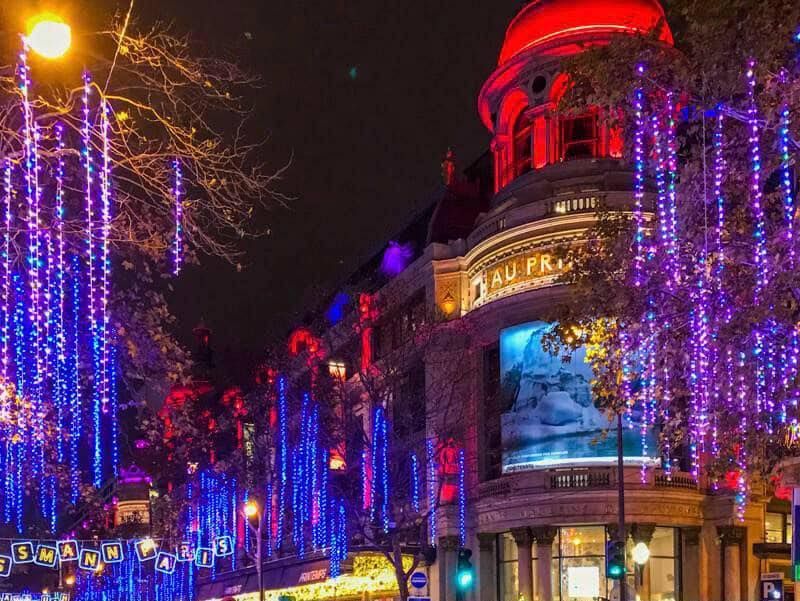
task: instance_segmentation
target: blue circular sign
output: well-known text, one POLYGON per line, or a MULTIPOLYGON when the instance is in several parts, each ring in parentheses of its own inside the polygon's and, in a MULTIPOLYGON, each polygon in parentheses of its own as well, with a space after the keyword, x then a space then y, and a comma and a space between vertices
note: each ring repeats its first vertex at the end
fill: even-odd
POLYGON ((413 587, 419 589, 424 588, 427 584, 427 577, 425 573, 417 571, 412 574, 410 578, 410 582, 413 587))

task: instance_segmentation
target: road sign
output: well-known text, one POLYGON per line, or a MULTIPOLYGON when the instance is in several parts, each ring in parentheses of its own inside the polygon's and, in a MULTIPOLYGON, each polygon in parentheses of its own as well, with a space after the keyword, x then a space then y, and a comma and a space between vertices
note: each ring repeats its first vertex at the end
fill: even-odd
POLYGON ((431 597, 421 597, 409 596, 407 601, 431 601, 431 597))
POLYGON ((779 573, 765 573, 760 576, 761 596, 761 601, 783 601, 783 574, 779 573))
POLYGON ((424 588, 427 584, 428 579, 424 572, 417 571, 412 574, 410 578, 410 584, 415 588, 419 589, 424 588))

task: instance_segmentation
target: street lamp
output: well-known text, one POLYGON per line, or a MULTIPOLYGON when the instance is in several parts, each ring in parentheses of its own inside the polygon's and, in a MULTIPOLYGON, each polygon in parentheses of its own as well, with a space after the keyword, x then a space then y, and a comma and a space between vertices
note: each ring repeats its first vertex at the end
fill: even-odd
POLYGON ((646 543, 640 541, 633 547, 632 552, 632 556, 633 560, 637 565, 641 566, 645 564, 648 560, 650 556, 650 551, 646 543))
POLYGON ((32 50, 41 56, 48 59, 56 59, 62 57, 70 48, 72 36, 70 26, 59 17, 48 13, 37 16, 30 21, 27 35, 25 37, 25 41, 32 50))
POLYGON ((259 597, 260 601, 264 601, 263 573, 262 552, 262 538, 263 514, 257 502, 250 500, 244 505, 243 512, 246 518, 247 525, 254 534, 256 538, 256 551, 255 555, 257 576, 258 577, 259 597), (252 525, 255 520, 256 526, 252 525))
POLYGON ((631 553, 635 566, 637 588, 643 586, 644 576, 644 567, 650 557, 650 551, 648 546, 644 541, 639 541, 634 546, 631 553))

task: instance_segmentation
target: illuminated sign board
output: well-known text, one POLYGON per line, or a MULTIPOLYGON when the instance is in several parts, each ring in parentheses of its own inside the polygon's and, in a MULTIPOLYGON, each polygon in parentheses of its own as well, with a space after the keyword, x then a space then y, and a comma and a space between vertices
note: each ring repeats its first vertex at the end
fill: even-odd
POLYGON ((528 244, 522 247, 494 254, 489 258, 479 262, 469 270, 472 289, 472 306, 477 307, 487 302, 529 289, 553 285, 568 268, 561 252, 557 252, 557 245, 539 246, 534 247, 528 244))
MULTIPOLYGON (((543 337, 554 327, 549 322, 533 321, 502 330, 500 334, 501 395, 503 410, 501 417, 502 467, 505 473, 540 467, 582 464, 601 464, 615 462, 617 455, 615 422, 595 405, 591 388, 592 370, 586 359, 586 348, 580 348, 574 351, 568 363, 544 350, 542 346, 543 337)), ((626 460, 656 462, 657 457, 643 457, 641 443, 641 412, 634 410, 624 417, 623 450, 626 460)), ((647 434, 648 450, 657 454, 657 441, 654 431, 647 434)))
POLYGON ((523 283, 538 281, 549 276, 557 275, 564 272, 564 266, 563 259, 555 257, 551 252, 525 251, 520 254, 501 261, 486 270, 486 280, 488 293, 492 295, 510 286, 514 286, 523 283))

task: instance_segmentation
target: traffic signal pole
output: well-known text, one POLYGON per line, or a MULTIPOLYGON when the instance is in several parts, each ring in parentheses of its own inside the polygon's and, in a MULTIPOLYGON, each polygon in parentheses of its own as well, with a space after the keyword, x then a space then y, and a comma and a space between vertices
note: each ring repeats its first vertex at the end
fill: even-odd
MULTIPOLYGON (((624 476, 623 446, 622 413, 618 411, 617 418, 617 466, 618 472, 617 476, 618 486, 618 536, 625 548, 624 544, 627 540, 625 526, 624 476)), ((626 565, 623 570, 623 577, 620 581, 620 590, 619 601, 627 601, 627 592, 626 588, 627 574, 626 565)))

